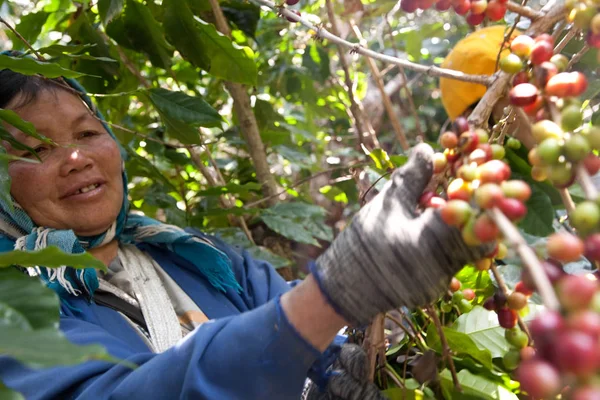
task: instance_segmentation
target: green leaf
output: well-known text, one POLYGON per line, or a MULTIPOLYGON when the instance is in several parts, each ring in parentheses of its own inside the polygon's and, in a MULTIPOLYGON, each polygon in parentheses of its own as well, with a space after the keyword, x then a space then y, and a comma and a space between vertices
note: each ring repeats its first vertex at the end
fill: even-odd
POLYGON ((248 182, 244 184, 238 184, 233 182, 229 182, 224 186, 216 186, 197 192, 197 196, 217 196, 228 193, 233 194, 248 194, 251 192, 259 192, 261 188, 261 184, 254 182, 248 182))
POLYGON ((134 0, 127 0, 124 16, 113 20, 106 28, 108 34, 116 40, 120 44, 133 50, 146 54, 153 65, 165 69, 170 69, 172 64, 172 48, 166 41, 160 25, 154 18, 149 7, 134 0))
POLYGON ((268 227, 274 231, 288 238, 298 242, 319 246, 319 243, 315 240, 310 232, 300 225, 295 223, 288 218, 278 215, 264 214, 260 217, 268 227))
POLYGON ((163 3, 164 15, 163 25, 168 39, 177 49, 183 57, 194 65, 204 70, 209 71, 211 67, 211 60, 202 37, 201 31, 197 28, 197 24, 186 0, 170 0, 163 3))
POLYGON ((378 148, 369 152, 369 155, 374 162, 377 169, 384 170, 391 168, 395 168, 391 161, 386 151, 382 149, 378 148))
POLYGON ((249 37, 254 38, 260 17, 260 8, 253 4, 240 0, 235 0, 233 1, 223 2, 220 4, 223 12, 228 21, 235 25, 240 30, 249 37))
POLYGON ((508 343, 504 337, 504 328, 500 327, 498 322, 497 315, 493 312, 487 310, 480 306, 476 306, 469 312, 461 315, 454 323, 454 329, 469 336, 477 345, 481 349, 485 349, 489 351, 493 358, 499 357, 503 357, 510 348, 508 343))
POLYGON ((321 45, 311 44, 309 48, 305 49, 302 60, 302 65, 310 71, 312 78, 321 83, 325 83, 331 74, 330 67, 330 61, 328 53, 321 45))
POLYGON ((59 322, 59 300, 55 292, 45 286, 39 278, 30 276, 14 268, 2 268, 0 272, 0 327, 5 326, 17 327, 24 330, 56 328, 59 322))
MULTIPOLYGON (((35 13, 30 13, 22 17, 20 22, 15 28, 19 33, 28 43, 33 44, 37 39, 50 14, 44 11, 40 11, 35 13)), ((23 41, 11 33, 11 38, 13 42, 13 50, 22 50, 28 48, 23 41)))
POLYGON ((448 369, 444 369, 440 374, 440 380, 444 393, 450 394, 450 399, 455 400, 474 400, 478 399, 483 400, 518 400, 517 396, 505 387, 497 383, 491 381, 481 376, 475 375, 466 369, 459 371, 457 375, 459 382, 463 390, 463 394, 455 392, 451 373, 448 369))
POLYGON ((223 119, 219 113, 209 104, 205 100, 198 96, 193 97, 181 92, 177 92, 159 88, 154 88, 149 91, 149 97, 154 106, 163 114, 170 118, 178 120, 184 123, 206 127, 219 127, 223 124, 223 119))
POLYGON ((547 236, 555 232, 552 225, 554 217, 554 210, 550 198, 546 193, 534 186, 532 186, 532 194, 530 198, 526 203, 527 213, 524 219, 519 223, 519 227, 529 234, 537 236, 547 236))
POLYGON ((326 210, 319 206, 311 204, 300 202, 291 202, 287 203, 279 203, 269 209, 273 212, 281 215, 285 215, 289 217, 305 217, 326 216, 326 210))
POLYGON ((0 382, 0 399, 5 400, 25 400, 25 398, 22 394, 11 389, 7 387, 0 382))
POLYGON ((69 342, 61 332, 54 328, 49 328, 40 330, 26 331, 12 327, 0 327, 0 354, 13 357, 29 367, 40 368, 50 367, 58 365, 74 365, 90 360, 100 360, 112 362, 119 362, 114 357, 110 356, 102 346, 94 345, 79 346, 69 342))
MULTIPOLYGON (((455 354, 469 356, 481 363, 485 368, 492 369, 492 356, 489 351, 480 349, 469 335, 458 331, 450 327, 443 327, 443 331, 446 337, 449 347, 455 354)), ((430 323, 427 333, 427 344, 433 349, 440 353, 442 352, 441 342, 435 325, 430 323)))
POLYGON ((50 144, 53 143, 52 140, 37 132, 35 126, 31 123, 22 119, 18 114, 11 110, 5 109, 0 108, 0 120, 4 121, 9 124, 18 129, 24 133, 41 141, 41 142, 50 144))
POLYGON ((430 399, 430 397, 426 397, 422 390, 416 389, 390 388, 381 392, 389 400, 421 400, 430 399))
POLYGON ((76 54, 85 50, 96 47, 96 44, 89 44, 71 45, 65 45, 55 44, 45 47, 38 49, 38 53, 42 54, 46 54, 54 57, 63 55, 68 54, 76 54))
POLYGON ((8 69, 26 75, 32 75, 39 74, 49 78, 65 77, 68 78, 75 78, 87 75, 86 74, 66 69, 55 63, 42 62, 26 57, 21 58, 4 55, 0 55, 0 69, 8 69))
POLYGON ((200 32, 204 48, 211 61, 210 69, 207 71, 214 76, 229 81, 254 86, 257 82, 257 69, 253 51, 248 47, 242 47, 235 43, 225 36, 218 32, 214 26, 196 17, 196 27, 200 32))
POLYGON ((477 301, 483 302, 486 297, 492 296, 495 290, 489 274, 478 270, 472 265, 467 265, 456 274, 456 278, 461 282, 463 289, 469 288, 474 290, 477 297, 477 301))
POLYGON ((123 0, 98 0, 98 9, 100 17, 102 21, 105 26, 109 24, 112 20, 122 12, 124 4, 123 0))
POLYGON ((165 125, 169 134, 184 144, 200 144, 200 136, 197 128, 195 128, 177 119, 172 118, 166 115, 167 114, 160 113, 161 118, 165 125))
POLYGON ((49 268, 63 266, 65 265, 74 268, 93 268, 106 271, 106 266, 100 261, 88 253, 78 254, 70 254, 62 252, 58 247, 50 246, 38 251, 21 251, 17 250, 3 253, 0 253, 0 268, 10 267, 16 265, 26 267, 44 266, 49 268))

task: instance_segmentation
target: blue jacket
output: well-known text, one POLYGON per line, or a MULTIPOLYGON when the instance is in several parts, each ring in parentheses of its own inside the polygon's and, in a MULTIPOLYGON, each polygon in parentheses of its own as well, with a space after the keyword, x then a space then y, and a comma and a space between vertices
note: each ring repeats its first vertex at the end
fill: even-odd
POLYGON ((299 400, 308 371, 323 371, 330 362, 333 347, 323 354, 306 342, 290 324, 282 310, 279 297, 291 288, 268 263, 254 260, 246 252, 238 251, 218 240, 211 239, 231 259, 236 278, 244 290, 241 294, 229 289, 226 293, 217 290, 188 262, 170 251, 146 244, 141 245, 199 306, 211 321, 205 323, 188 336, 178 345, 160 354, 152 353, 135 331, 116 311, 78 297, 68 298, 71 307, 61 306, 60 328, 69 340, 77 344, 102 344, 112 356, 138 364, 138 368, 134 369, 97 360, 78 365, 45 369, 30 369, 7 357, 0 357, 0 380, 7 386, 24 394, 27 399, 219 399, 294 399, 299 400))

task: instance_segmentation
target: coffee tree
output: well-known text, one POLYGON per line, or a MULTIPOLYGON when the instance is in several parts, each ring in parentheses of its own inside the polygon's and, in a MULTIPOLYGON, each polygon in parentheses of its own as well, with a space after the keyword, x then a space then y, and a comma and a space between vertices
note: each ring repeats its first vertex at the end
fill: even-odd
MULTIPOLYGON (((21 50, 25 55, 0 55, 0 68, 49 77, 76 77, 98 104, 128 153, 127 167, 133 208, 171 224, 200 227, 271 262, 288 279, 304 276, 306 259, 317 257, 356 210, 372 198, 394 168, 402 165, 412 144, 425 140, 440 151, 434 157, 434 177, 420 200, 419 208, 438 207, 445 222, 458 228, 469 243, 497 242, 491 254, 458 272, 439 301, 417 310, 402 309, 377 317, 365 332, 348 327, 348 337, 366 348, 372 378, 390 399, 472 399, 565 398, 579 400, 600 398, 600 300, 596 272, 600 256, 600 202, 595 177, 600 169, 600 129, 597 69, 600 40, 599 2, 588 0, 531 4, 503 0, 299 1, 241 0, 97 1, 44 0, 36 3, 0 1, 1 48, 21 50), (467 74, 439 66, 451 48, 476 25, 504 25, 505 37, 494 76, 467 74), (438 78, 477 83, 488 89, 469 115, 448 123, 439 100, 438 78)), ((34 368, 111 358, 100 346, 72 346, 58 331, 58 300, 52 292, 14 268, 42 265, 105 268, 88 255, 67 256, 51 248, 39 253, 5 252, 0 255, 0 351, 34 368)), ((35 128, 9 110, 0 110, 0 120, 44 141, 35 128)), ((0 151, 0 196, 9 196, 10 184, 6 170, 10 157, 0 151)), ((0 398, 21 398, 0 383, 0 398)), ((0 138, 19 146, 0 124, 0 138)))

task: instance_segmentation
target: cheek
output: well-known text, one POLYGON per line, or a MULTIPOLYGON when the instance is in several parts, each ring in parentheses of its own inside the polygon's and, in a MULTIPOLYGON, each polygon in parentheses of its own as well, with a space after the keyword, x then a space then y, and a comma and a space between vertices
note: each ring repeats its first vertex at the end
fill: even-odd
POLYGON ((49 168, 41 168, 41 166, 25 165, 23 163, 9 166, 8 170, 11 181, 11 194, 16 201, 27 210, 30 204, 38 203, 42 199, 49 198, 49 187, 47 183, 53 180, 47 176, 49 172, 49 168))

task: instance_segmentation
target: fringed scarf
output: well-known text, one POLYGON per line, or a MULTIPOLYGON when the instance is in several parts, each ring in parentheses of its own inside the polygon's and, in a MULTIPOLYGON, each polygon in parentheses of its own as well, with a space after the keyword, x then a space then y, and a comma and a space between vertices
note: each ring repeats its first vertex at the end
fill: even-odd
MULTIPOLYGON (((208 280, 212 286, 222 291, 231 288, 238 291, 242 290, 234 276, 229 258, 207 240, 190 234, 178 227, 165 224, 151 218, 129 212, 129 206, 127 196, 127 177, 124 170, 122 177, 124 194, 120 212, 116 220, 107 231, 100 235, 92 237, 79 237, 71 230, 61 230, 36 226, 24 210, 12 198, 12 204, 7 204, 0 199, 0 253, 11 249, 31 251, 39 250, 49 246, 56 246, 64 252, 74 254, 84 253, 88 249, 104 245, 115 239, 122 243, 131 244, 143 242, 165 247, 192 263, 208 280)), ((29 269, 30 274, 37 275, 61 297, 70 295, 78 296, 83 294, 91 298, 99 285, 96 270, 92 268, 77 270, 68 266, 57 268, 39 267, 29 269)), ((65 79, 69 85, 79 92, 83 101, 101 120, 105 128, 119 146, 123 159, 126 159, 126 154, 101 114, 93 104, 82 86, 74 79, 65 79)))

